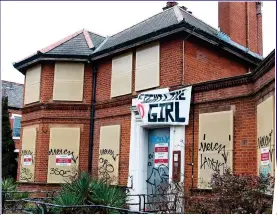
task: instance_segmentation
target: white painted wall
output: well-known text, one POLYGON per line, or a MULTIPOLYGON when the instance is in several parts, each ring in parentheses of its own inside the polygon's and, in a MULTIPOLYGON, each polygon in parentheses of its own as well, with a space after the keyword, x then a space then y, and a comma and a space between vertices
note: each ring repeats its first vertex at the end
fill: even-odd
MULTIPOLYGON (((129 161, 129 169, 128 188, 132 185, 133 180, 133 189, 130 190, 130 194, 147 194, 147 185, 146 181, 147 177, 147 165, 148 157, 147 159, 148 151, 148 130, 149 126, 141 122, 136 121, 134 113, 132 111, 131 120, 130 154, 129 161)), ((169 172, 170 182, 172 179, 172 165, 173 157, 172 159, 173 150, 181 150, 181 181, 185 180, 184 179, 184 175, 185 157, 184 153, 185 147, 185 126, 170 126, 170 135, 169 168, 169 172)), ((160 89, 148 92, 162 93, 165 93, 169 91, 168 88, 160 89)), ((138 197, 131 197, 128 203, 138 203, 139 201, 138 197)), ((139 210, 139 206, 130 206, 130 210, 139 210)), ((137 99, 132 99, 132 106, 136 105, 137 99)))

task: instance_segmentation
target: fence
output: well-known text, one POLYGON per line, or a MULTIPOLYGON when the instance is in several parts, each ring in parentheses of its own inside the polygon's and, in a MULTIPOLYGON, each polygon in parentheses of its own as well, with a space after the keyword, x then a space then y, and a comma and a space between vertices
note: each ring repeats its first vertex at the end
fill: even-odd
POLYGON ((53 198, 58 192, 56 191, 11 191, 9 192, 2 192, 2 213, 29 213, 33 212, 38 213, 53 213, 59 211, 62 213, 95 213, 100 211, 102 213, 110 213, 110 212, 134 214, 155 213, 183 213, 184 198, 175 194, 158 194, 154 195, 144 194, 128 195, 129 200, 126 206, 128 208, 118 208, 101 205, 81 205, 65 206, 52 204, 50 203, 53 198), (126 209, 131 208, 133 209, 126 209))
POLYGON ((28 198, 32 198, 36 197, 37 198, 50 199, 48 198, 52 199, 57 192, 58 191, 2 191, 2 214, 5 213, 12 213, 17 212, 19 213, 23 211, 25 204, 25 203, 23 200, 23 199, 28 198))
POLYGON ((175 213, 173 214, 179 213, 183 213, 184 211, 184 199, 186 199, 182 196, 180 196, 176 193, 168 193, 164 194, 157 194, 153 195, 147 194, 142 194, 128 195, 129 199, 129 201, 128 205, 134 208, 136 205, 136 209, 140 211, 152 213, 175 213))
POLYGON ((132 214, 145 214, 148 212, 140 211, 133 211, 125 208, 121 208, 113 207, 102 205, 73 205, 67 206, 52 204, 49 201, 58 193, 55 191, 6 191, 2 193, 2 213, 36 213, 40 214, 57 213, 80 213, 84 214, 89 213, 87 214, 99 213, 99 212, 104 214, 109 213, 132 214))

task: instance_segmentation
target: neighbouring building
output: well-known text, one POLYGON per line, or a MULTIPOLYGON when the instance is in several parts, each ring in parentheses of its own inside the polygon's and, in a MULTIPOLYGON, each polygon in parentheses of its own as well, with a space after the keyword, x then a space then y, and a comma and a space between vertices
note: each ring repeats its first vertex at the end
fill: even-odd
POLYGON ((23 100, 23 93, 24 85, 18 83, 2 80, 2 96, 8 97, 8 108, 13 139, 15 144, 15 152, 19 152, 20 137, 21 125, 21 121, 22 115, 21 115, 23 100))
POLYGON ((206 189, 212 173, 216 170, 223 171, 227 166, 235 172, 256 175, 260 172, 274 174, 275 168, 275 124, 274 120, 275 98, 275 50, 266 57, 262 57, 262 18, 260 2, 219 2, 219 26, 221 31, 210 26, 196 17, 184 7, 180 7, 176 2, 168 2, 161 12, 119 33, 107 38, 86 30, 79 31, 57 42, 14 64, 15 68, 25 75, 24 102, 22 112, 22 123, 18 180, 22 189, 54 189, 79 170, 91 172, 96 177, 103 177, 113 180, 114 184, 131 187, 131 194, 156 194, 158 185, 172 180, 184 181, 185 189, 206 189))

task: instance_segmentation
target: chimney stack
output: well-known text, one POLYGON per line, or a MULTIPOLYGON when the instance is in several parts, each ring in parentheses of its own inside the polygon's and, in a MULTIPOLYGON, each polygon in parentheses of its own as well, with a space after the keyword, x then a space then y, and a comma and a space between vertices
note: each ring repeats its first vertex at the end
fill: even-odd
POLYGON ((178 5, 178 2, 173 1, 169 1, 165 4, 167 5, 161 9, 165 10, 169 8, 174 7, 176 5, 178 5))
POLYGON ((262 31, 262 23, 261 2, 224 2, 218 1, 218 21, 220 30, 230 36, 232 40, 244 46, 250 50, 261 55, 263 54, 262 31))

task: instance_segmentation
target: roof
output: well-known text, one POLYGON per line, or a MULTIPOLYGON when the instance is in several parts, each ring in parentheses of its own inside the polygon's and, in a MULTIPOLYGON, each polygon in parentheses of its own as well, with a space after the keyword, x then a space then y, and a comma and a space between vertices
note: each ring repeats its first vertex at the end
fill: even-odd
POLYGON ((24 85, 22 84, 2 80, 2 96, 7 96, 8 98, 8 107, 13 108, 22 108, 23 100, 23 91, 24 85))
POLYGON ((99 46, 105 39, 105 37, 89 31, 85 29, 76 32, 50 45, 44 48, 39 50, 35 53, 13 64, 15 65, 21 62, 23 62, 29 59, 31 59, 40 54, 43 54, 44 56, 48 55, 69 56, 84 56, 86 57, 93 53, 93 50, 99 46))
POLYGON ((170 8, 151 17, 131 27, 112 36, 107 39, 100 49, 99 49, 95 51, 99 52, 114 46, 137 38, 159 30, 175 24, 178 24, 178 21, 174 12, 172 8, 170 8))
MULTIPOLYGON (((139 41, 139 45, 143 44, 143 40, 148 40, 152 38, 157 38, 165 32, 173 31, 179 28, 183 31, 189 32, 193 35, 210 42, 215 45, 233 54, 234 54, 252 64, 257 65, 263 58, 263 57, 251 51, 245 47, 231 40, 229 36, 199 19, 190 13, 183 7, 176 5, 161 12, 118 33, 110 37, 106 38, 100 35, 88 31, 84 29, 73 34, 45 48, 40 50, 35 54, 25 59, 14 64, 15 68, 19 69, 46 57, 53 56, 57 59, 60 57, 67 57, 71 59, 72 57, 85 59, 88 60, 90 59, 95 60, 111 54, 113 50, 120 50, 123 46, 127 49, 131 45, 136 46, 136 41, 139 41)), ((168 35, 170 34, 164 34, 164 37, 168 35)))
POLYGON ((112 36, 108 38, 103 43, 99 48, 94 51, 94 54, 96 54, 103 51, 108 50, 118 45, 149 34, 178 24, 185 23, 189 25, 194 27, 194 29, 200 30, 221 40, 249 54, 258 59, 263 59, 263 57, 254 52, 250 51, 245 47, 231 40, 231 38, 222 32, 216 29, 199 19, 182 7, 176 5, 141 22, 112 36))

